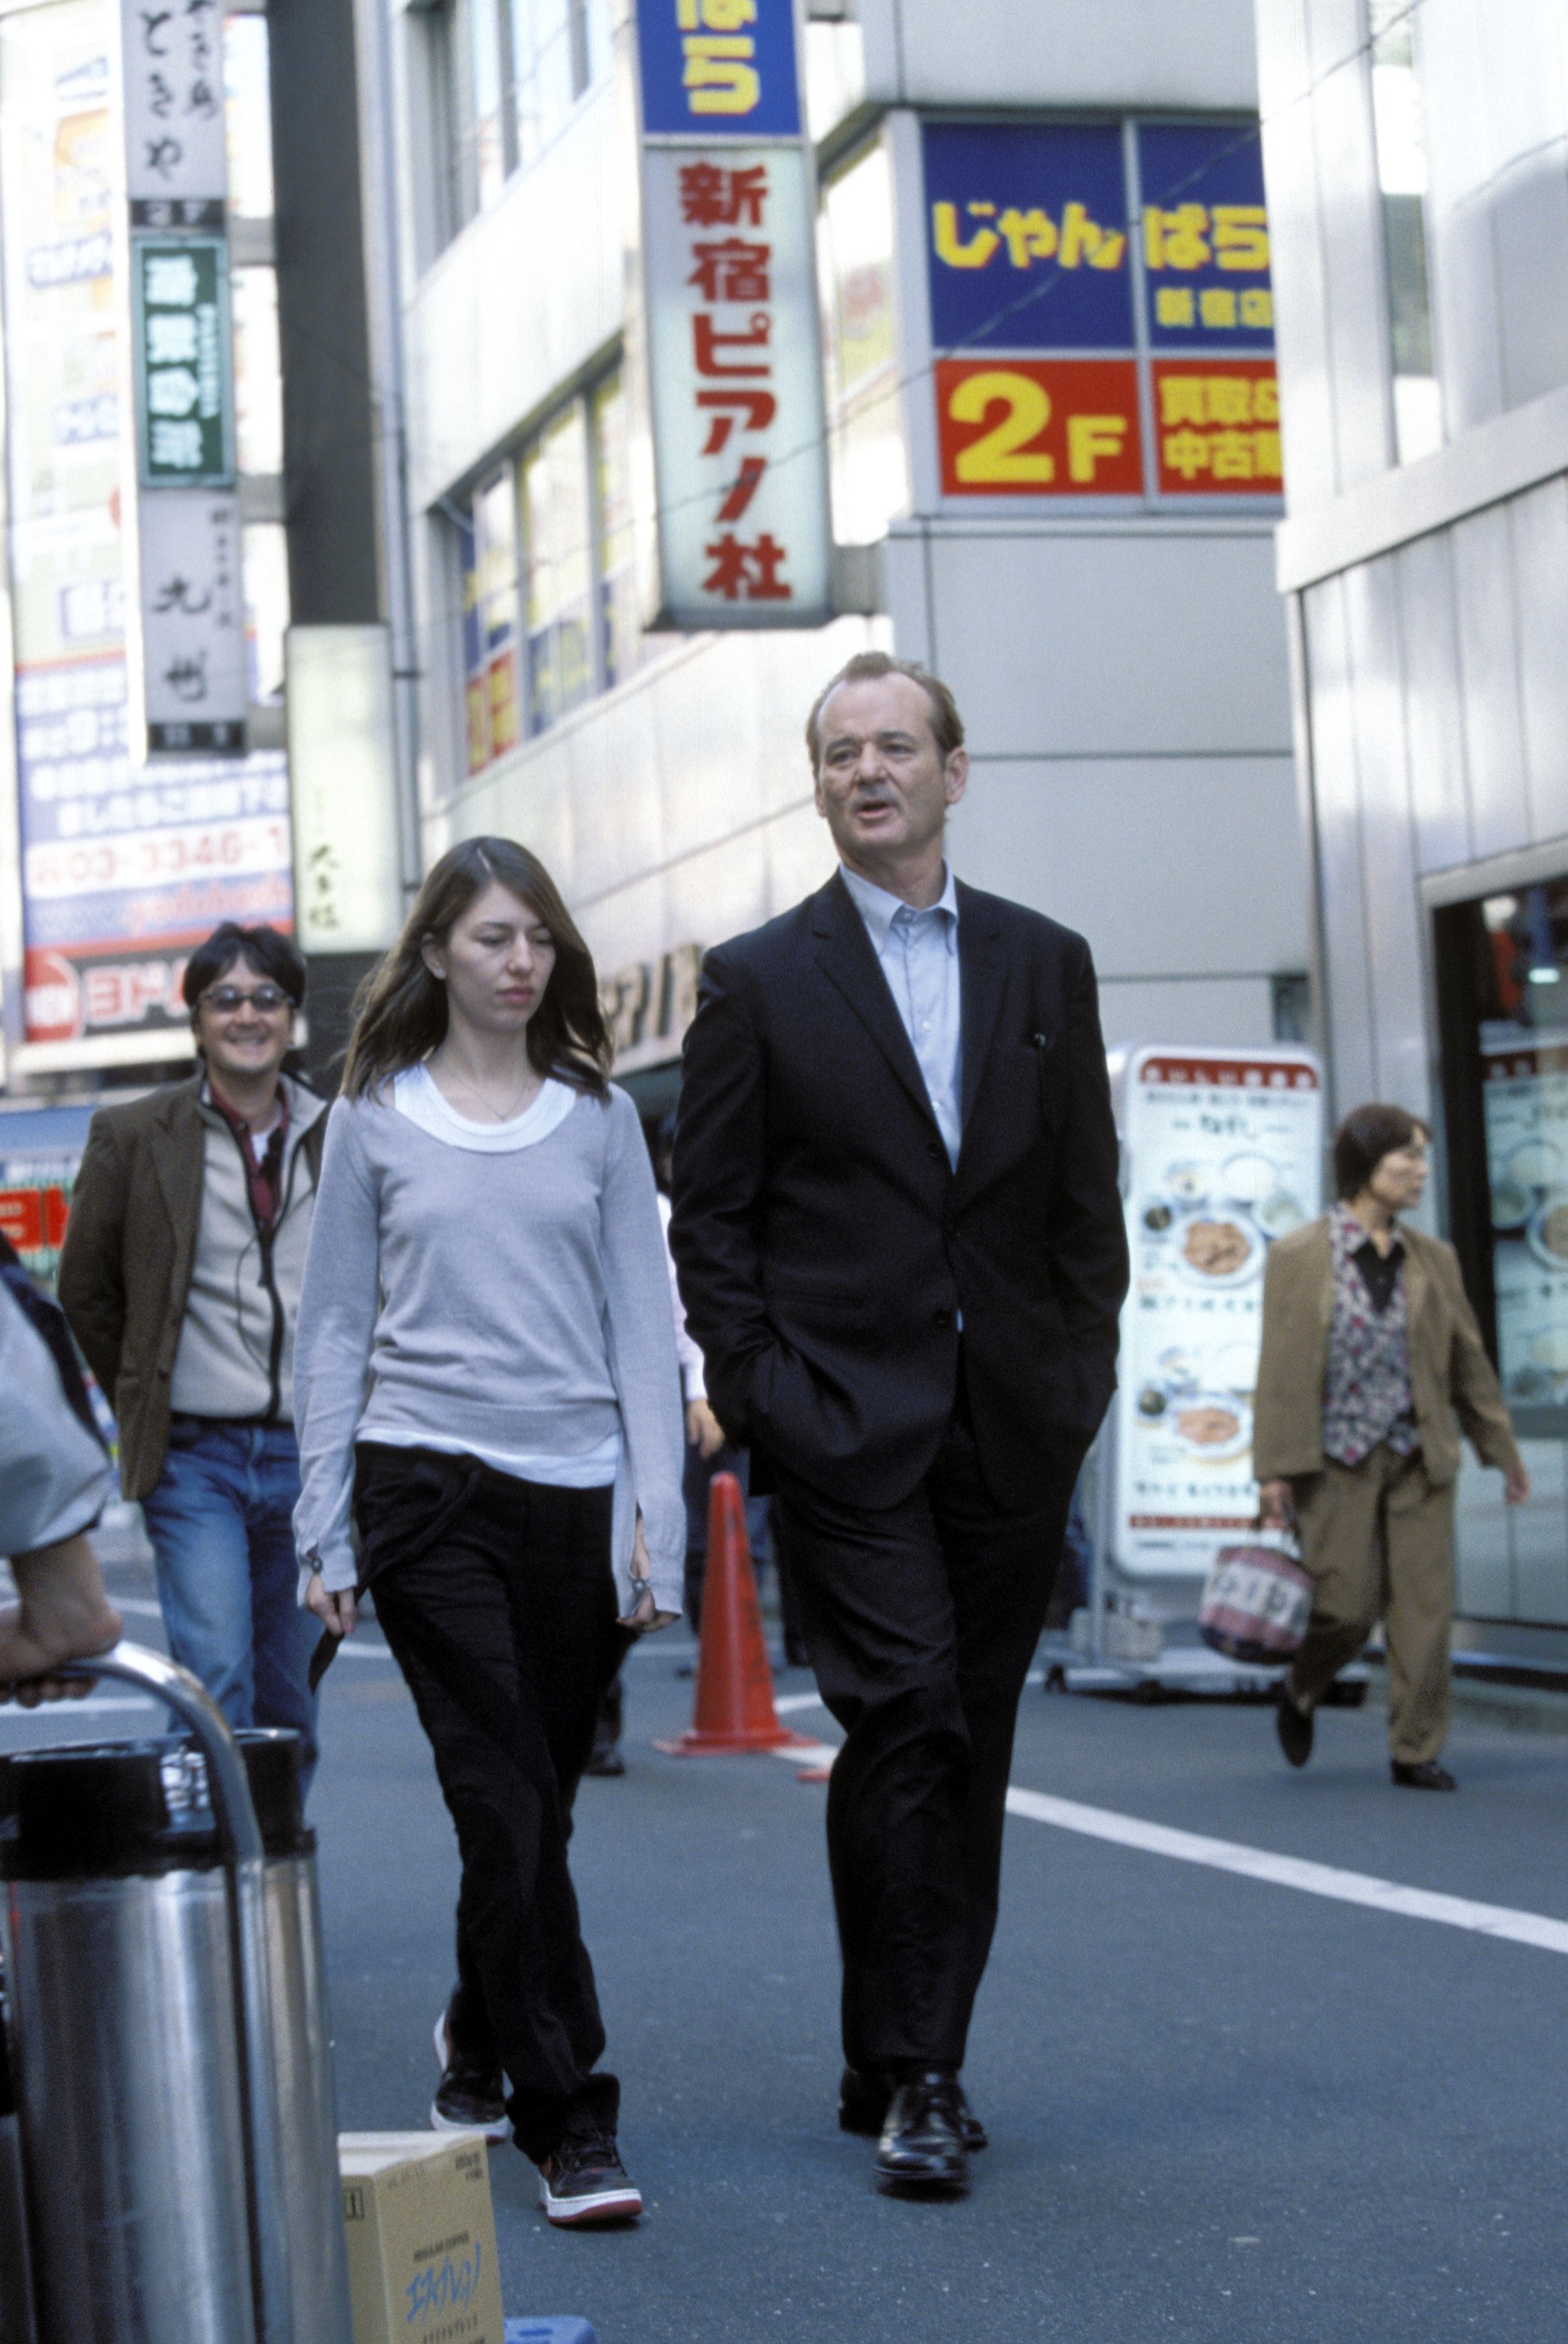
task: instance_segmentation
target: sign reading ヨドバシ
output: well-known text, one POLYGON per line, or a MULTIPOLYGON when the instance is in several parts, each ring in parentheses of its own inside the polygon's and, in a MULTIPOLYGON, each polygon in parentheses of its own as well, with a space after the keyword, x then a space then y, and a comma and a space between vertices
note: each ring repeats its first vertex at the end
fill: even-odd
POLYGON ((828 616, 830 542, 811 157, 803 132, 792 0, 639 0, 637 17, 642 115, 642 182, 647 370, 658 511, 659 623, 682 627, 743 628, 814 625, 828 616))
POLYGON ((1280 495, 1281 473, 1268 227, 1256 123, 926 123, 923 134, 929 306, 942 496, 1100 497, 1157 504, 1171 498, 1280 495))

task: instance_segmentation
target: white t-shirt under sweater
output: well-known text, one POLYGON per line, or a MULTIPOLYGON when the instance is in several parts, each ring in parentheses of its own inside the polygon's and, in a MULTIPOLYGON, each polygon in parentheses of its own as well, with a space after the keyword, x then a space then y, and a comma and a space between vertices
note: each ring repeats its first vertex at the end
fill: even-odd
POLYGON ((636 1512, 641 1510, 658 1608, 679 1610, 685 1538, 680 1391, 664 1254, 651 1166, 632 1100, 613 1086, 602 1103, 555 1081, 511 1125, 478 1126, 455 1114, 423 1067, 367 1098, 336 1102, 329 1125, 295 1345, 295 1398, 303 1485, 294 1527, 302 1563, 319 1568, 328 1589, 351 1588, 356 1575, 349 1523, 356 1441, 435 1447, 478 1457, 529 1479, 615 1486, 613 1554, 625 1603, 636 1512))

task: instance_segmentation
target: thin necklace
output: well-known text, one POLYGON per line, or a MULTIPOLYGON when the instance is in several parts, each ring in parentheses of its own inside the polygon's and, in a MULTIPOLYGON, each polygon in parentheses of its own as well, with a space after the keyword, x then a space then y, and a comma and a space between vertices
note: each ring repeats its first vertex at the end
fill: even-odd
POLYGON ((517 1115, 523 1100, 531 1086, 542 1087, 542 1080, 531 1066, 527 1077, 506 1110, 498 1109, 493 1102, 472 1078, 465 1075, 452 1076, 449 1066, 449 1078, 456 1081, 460 1088, 484 1106, 497 1123, 507 1123, 517 1115))

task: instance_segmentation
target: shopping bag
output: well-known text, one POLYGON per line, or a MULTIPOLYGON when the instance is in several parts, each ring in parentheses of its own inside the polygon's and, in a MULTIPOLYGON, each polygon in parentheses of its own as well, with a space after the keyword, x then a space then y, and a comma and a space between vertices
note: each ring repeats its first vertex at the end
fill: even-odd
POLYGON ((1199 1617, 1199 1633, 1213 1649, 1234 1660, 1267 1665, 1288 1662, 1304 1641, 1311 1607, 1312 1581, 1299 1561, 1281 1547, 1257 1543, 1220 1549, 1204 1590, 1199 1617))

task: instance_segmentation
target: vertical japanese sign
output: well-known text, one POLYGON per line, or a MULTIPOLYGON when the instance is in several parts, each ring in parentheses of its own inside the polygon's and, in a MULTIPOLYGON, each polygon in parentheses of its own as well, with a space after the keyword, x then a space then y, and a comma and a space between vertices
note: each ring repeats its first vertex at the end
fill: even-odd
POLYGON ((819 623, 830 614, 827 459, 814 261, 814 184, 800 103, 793 0, 639 0, 637 14, 642 107, 642 193, 648 366, 658 506, 661 623, 689 628, 796 627, 819 623))
POLYGON ((1124 1315, 1116 1420, 1118 1501, 1112 1546, 1117 1565, 1134 1577, 1209 1570, 1220 1545, 1253 1525, 1258 1500, 1251 1463, 1252 1408, 1260 1339, 1263 1267, 1270 1245, 1315 1216, 1320 1207, 1322 1096, 1318 1064, 1306 1051, 1268 1048, 1230 1056, 1158 1048, 1135 1052, 1127 1070, 1124 1105, 1132 1283, 1124 1315))
POLYGON ((220 13, 216 0, 122 0, 121 10, 127 192, 133 228, 223 228, 227 175, 227 141, 220 51, 220 13))
POLYGON ((930 122, 924 128, 927 266, 941 493, 946 497, 1095 497, 1154 501, 1196 495, 1280 494, 1280 470, 1267 222, 1255 124, 1072 124, 983 125, 930 122))
MULTIPOLYGON (((235 497, 216 490, 138 490, 121 457, 133 442, 122 408, 132 301, 116 222, 122 128, 112 0, 51 0, 0 17, 0 277, 5 309, 6 534, 15 665, 26 1044, 68 1049, 86 1066, 144 1054, 147 1036, 187 1027, 177 985, 187 952, 223 917, 292 922, 287 765, 278 753, 240 758, 245 693, 235 497), (141 693, 129 690, 125 529, 135 516, 150 584, 136 643, 149 669, 145 699, 153 749, 163 745, 152 723, 212 728, 168 733, 167 745, 226 753, 146 763, 141 753, 141 693), (197 706, 201 680, 221 687, 197 706), (219 698, 230 730, 217 732, 219 698)), ((211 11, 179 9, 184 53, 211 11)), ((181 84, 178 104, 206 120, 200 86, 181 84)))
POLYGON ((235 472, 233 390, 227 241, 222 236, 198 234, 182 237, 139 236, 133 240, 133 345, 137 402, 138 477, 145 489, 233 487, 235 472))

